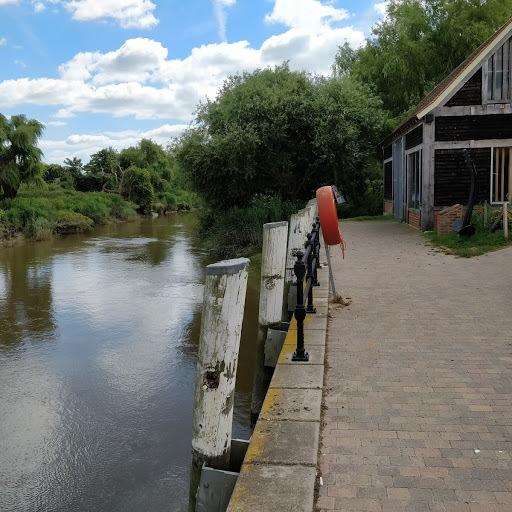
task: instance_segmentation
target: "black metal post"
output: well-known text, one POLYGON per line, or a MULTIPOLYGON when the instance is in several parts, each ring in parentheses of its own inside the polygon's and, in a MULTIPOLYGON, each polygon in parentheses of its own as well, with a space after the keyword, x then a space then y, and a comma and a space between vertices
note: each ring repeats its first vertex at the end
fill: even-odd
POLYGON ((292 361, 297 362, 309 362, 309 354, 305 351, 304 340, 304 321, 307 315, 304 303, 304 279, 306 275, 306 267, 303 260, 304 254, 301 250, 297 254, 297 260, 294 267, 294 271, 297 281, 297 296, 295 312, 295 316, 297 324, 297 346, 296 351, 293 356, 292 361))
POLYGON ((321 247, 320 242, 320 229, 321 227, 319 218, 317 216, 315 226, 316 233, 315 244, 315 253, 316 259, 314 271, 314 286, 319 287, 320 285, 318 278, 318 271, 321 267, 320 258, 320 251, 321 247))
POLYGON ((313 295, 314 285, 314 267, 316 267, 315 260, 315 247, 313 246, 310 238, 309 240, 310 248, 307 261, 307 276, 306 283, 310 282, 309 283, 308 294, 308 301, 306 313, 310 314, 315 314, 316 310, 314 307, 314 299, 313 295))

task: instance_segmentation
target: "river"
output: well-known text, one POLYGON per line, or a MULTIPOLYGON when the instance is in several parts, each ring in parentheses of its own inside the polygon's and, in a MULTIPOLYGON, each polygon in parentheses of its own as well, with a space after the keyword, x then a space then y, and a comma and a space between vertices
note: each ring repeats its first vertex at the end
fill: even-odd
MULTIPOLYGON (((193 214, 105 227, 87 236, 72 236, 48 242, 29 243, 0 250, 0 508, 1 512, 179 512, 186 510, 191 442, 192 401, 202 298, 203 269, 210 262, 199 247, 193 214)), ((250 275, 235 402, 234 434, 249 437, 249 413, 258 295, 259 269, 254 264, 250 275)))

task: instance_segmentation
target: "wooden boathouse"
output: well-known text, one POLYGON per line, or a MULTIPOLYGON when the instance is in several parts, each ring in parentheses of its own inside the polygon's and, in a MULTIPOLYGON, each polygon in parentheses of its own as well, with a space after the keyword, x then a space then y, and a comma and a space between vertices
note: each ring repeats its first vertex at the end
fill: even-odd
POLYGON ((445 211, 451 206, 467 204, 470 192, 471 178, 464 159, 464 150, 469 148, 478 170, 477 189, 477 202, 498 205, 512 199, 512 18, 421 101, 413 115, 390 135, 382 145, 384 176, 384 211, 397 219, 420 229, 438 229, 445 211))

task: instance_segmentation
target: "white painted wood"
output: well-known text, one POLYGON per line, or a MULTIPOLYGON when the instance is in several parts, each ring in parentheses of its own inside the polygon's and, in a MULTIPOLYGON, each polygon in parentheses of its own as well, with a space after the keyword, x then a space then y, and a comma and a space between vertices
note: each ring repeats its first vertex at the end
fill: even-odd
POLYGON ((434 178, 435 156, 433 147, 435 136, 435 121, 429 124, 424 124, 424 139, 422 157, 422 196, 421 219, 421 227, 425 230, 433 228, 434 224, 434 178))
POLYGON ((421 144, 416 146, 412 148, 405 151, 405 155, 407 156, 411 154, 422 150, 424 145, 423 143, 421 144))
POLYGON ((508 102, 504 102, 502 103, 495 103, 483 105, 473 106, 440 107, 435 112, 436 117, 456 116, 477 116, 501 114, 512 114, 512 105, 508 102))
POLYGON ((280 222, 278 223, 265 224, 263 227, 263 240, 260 293, 259 312, 259 322, 260 326, 267 326, 281 321, 282 317, 284 294, 284 284, 287 252, 288 222, 280 222))
POLYGON ((304 250, 307 232, 307 226, 309 222, 309 218, 305 210, 302 210, 290 217, 289 230, 286 266, 286 282, 290 284, 293 280, 293 270, 296 260, 295 254, 299 250, 304 250))
POLYGON ((512 139, 490 139, 488 140, 482 140, 476 141, 472 140, 464 141, 450 141, 442 142, 438 141, 434 143, 434 149, 454 149, 477 148, 487 148, 508 147, 512 147, 512 139))
POLYGON ((194 402, 192 441, 192 463, 190 497, 190 510, 195 510, 195 499, 203 462, 216 469, 228 469, 231 444, 234 395, 239 349, 246 295, 249 259, 238 259, 221 262, 207 267, 205 283, 194 402))
POLYGON ((251 412, 251 418, 253 422, 257 421, 273 373, 265 367, 265 348, 269 326, 282 322, 284 297, 288 230, 288 222, 264 224, 263 229, 262 262, 261 267, 260 295, 258 323, 258 331, 256 343, 256 363, 252 389, 251 412))

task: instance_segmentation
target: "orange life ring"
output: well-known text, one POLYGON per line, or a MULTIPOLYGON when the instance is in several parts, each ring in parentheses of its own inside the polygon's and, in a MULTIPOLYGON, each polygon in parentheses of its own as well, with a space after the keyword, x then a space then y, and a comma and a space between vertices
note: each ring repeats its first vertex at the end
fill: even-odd
POLYGON ((318 215, 320 219, 324 243, 330 246, 339 245, 341 244, 344 249, 344 240, 340 229, 336 203, 333 191, 331 186, 326 186, 317 190, 316 195, 318 207, 318 215))

